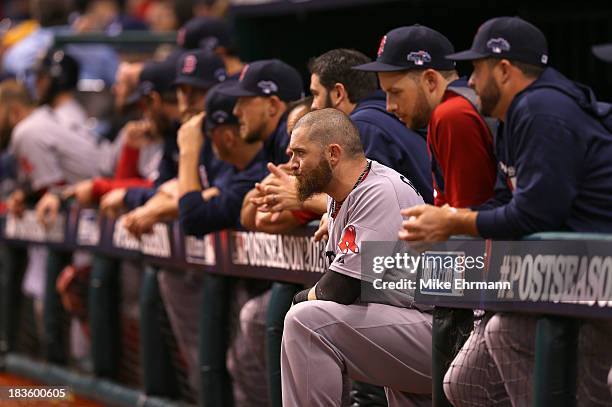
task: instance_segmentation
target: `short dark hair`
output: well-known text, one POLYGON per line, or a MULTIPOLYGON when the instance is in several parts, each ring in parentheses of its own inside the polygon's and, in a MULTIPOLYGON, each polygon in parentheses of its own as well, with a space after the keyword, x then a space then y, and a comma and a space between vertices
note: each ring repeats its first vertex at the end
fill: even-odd
MULTIPOLYGON (((527 63, 514 60, 509 60, 510 63, 517 68, 526 76, 530 78, 538 78, 546 68, 543 66, 535 65, 527 63)), ((496 65, 501 59, 495 58, 490 58, 488 63, 492 66, 496 65)))
POLYGON ((288 114, 295 109, 302 107, 306 107, 310 108, 312 104, 313 100, 313 96, 306 96, 298 100, 290 102, 287 105, 287 110, 286 110, 288 114))
POLYGON ((349 49, 334 49, 310 60, 308 66, 310 73, 318 76, 320 82, 327 90, 331 90, 337 82, 344 85, 351 103, 357 103, 378 88, 376 73, 360 71, 350 69, 354 66, 371 62, 370 58, 358 51, 349 49))
POLYGON ((294 127, 293 132, 300 128, 305 127, 307 128, 309 139, 317 142, 324 147, 330 144, 339 144, 344 148, 350 158, 364 155, 363 145, 360 138, 358 129, 348 116, 338 109, 327 108, 310 112, 305 115, 298 121, 294 127))

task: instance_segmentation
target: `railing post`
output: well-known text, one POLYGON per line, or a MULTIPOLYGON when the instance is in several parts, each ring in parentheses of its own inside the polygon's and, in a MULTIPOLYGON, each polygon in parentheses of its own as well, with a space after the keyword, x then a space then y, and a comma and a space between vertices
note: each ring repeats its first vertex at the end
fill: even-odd
POLYGON ((293 296, 303 287, 293 284, 275 282, 272 286, 266 321, 266 354, 268 370, 268 383, 269 389, 270 405, 274 407, 282 407, 281 376, 280 359, 281 345, 285 316, 292 304, 293 296))
POLYGON ((92 271, 90 279, 88 304, 89 322, 91 334, 91 350, 94 373, 99 376, 113 378, 117 376, 121 345, 120 338, 121 333, 120 324, 120 279, 119 260, 96 254, 93 258, 92 271))
POLYGON ((140 342, 144 392, 148 395, 155 395, 176 398, 179 393, 179 386, 176 372, 172 363, 170 350, 165 341, 160 325, 160 310, 163 305, 159 290, 157 275, 159 270, 146 265, 141 283, 140 304, 140 342))
POLYGON ((15 349, 22 299, 23 296, 21 286, 27 263, 27 249, 24 247, 16 247, 3 244, 0 247, 0 354, 4 354, 15 349))
POLYGON ((199 351, 202 386, 200 405, 206 407, 224 407, 233 405, 233 397, 231 380, 226 365, 226 357, 229 344, 229 305, 231 293, 231 286, 230 281, 227 277, 210 274, 203 275, 203 282, 199 335, 200 351, 199 351))
POLYGON ((66 364, 68 359, 68 344, 66 338, 66 331, 64 321, 68 316, 65 311, 61 302, 60 296, 56 288, 56 281, 62 270, 70 263, 73 253, 49 248, 48 253, 45 285, 44 308, 43 314, 44 324, 44 331, 43 346, 45 358, 49 362, 60 364, 66 364))
POLYGON ((534 407, 556 406, 561 407, 576 407, 576 389, 577 353, 579 322, 577 320, 563 317, 543 316, 537 322, 535 353, 535 368, 533 376, 534 407))

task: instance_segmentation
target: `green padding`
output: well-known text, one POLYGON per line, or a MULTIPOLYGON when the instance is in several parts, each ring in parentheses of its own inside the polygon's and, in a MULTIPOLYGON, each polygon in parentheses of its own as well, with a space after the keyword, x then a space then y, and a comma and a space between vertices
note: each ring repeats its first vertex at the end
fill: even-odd
POLYGON ((18 331, 21 300, 22 298, 22 291, 21 287, 27 261, 27 249, 24 247, 10 247, 2 244, 0 247, 0 353, 14 350, 18 331))
POLYGON ((555 406, 560 407, 576 407, 576 386, 577 348, 579 324, 577 320, 560 317, 543 317, 538 320, 536 334, 534 384, 534 407, 541 407, 555 406))
POLYGON ((268 373, 268 380, 270 403, 272 407, 278 407, 282 406, 281 380, 280 357, 281 345, 285 316, 292 304, 293 297, 302 287, 297 285, 284 283, 274 283, 272 286, 266 321, 266 338, 268 373))
POLYGON ((229 314, 230 309, 229 304, 231 293, 231 280, 227 277, 209 274, 203 277, 202 299, 200 317, 199 354, 202 384, 201 401, 201 407, 229 407, 233 405, 233 398, 231 380, 226 365, 226 356, 229 343, 229 331, 230 327, 229 314))
POLYGON ((120 407, 186 407, 185 403, 175 402, 159 398, 147 396, 135 390, 127 388, 107 380, 83 375, 55 365, 39 363, 17 354, 9 354, 6 358, 6 371, 48 385, 67 386, 74 392, 81 396, 109 405, 120 407))
POLYGON ((524 237, 523 240, 597 240, 612 241, 612 234, 594 233, 586 233, 564 232, 541 232, 524 237))
POLYGON ((98 376, 111 378, 116 377, 120 355, 121 334, 120 329, 120 282, 119 261, 105 256, 96 255, 93 260, 88 296, 88 303, 89 323, 91 334, 91 349, 94 372, 98 376))
POLYGON ((172 355, 161 328, 161 322, 162 300, 160 296, 156 269, 146 266, 143 276, 140 295, 140 341, 144 391, 148 395, 156 395, 173 398, 178 397, 179 391, 178 378, 171 359, 172 355))
POLYGON ((65 326, 63 323, 67 317, 56 288, 56 282, 59 275, 64 268, 71 262, 72 253, 57 250, 49 249, 47 263, 45 291, 43 316, 44 322, 44 330, 43 347, 45 356, 47 361, 58 364, 65 364, 67 361, 68 350, 65 326))

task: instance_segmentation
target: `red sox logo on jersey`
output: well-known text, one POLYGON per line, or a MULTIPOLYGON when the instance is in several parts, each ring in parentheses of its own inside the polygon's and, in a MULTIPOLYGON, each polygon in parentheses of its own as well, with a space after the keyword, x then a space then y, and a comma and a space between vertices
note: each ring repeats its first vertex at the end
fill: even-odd
POLYGON ((380 42, 379 48, 377 52, 377 56, 380 57, 384 51, 385 45, 386 45, 387 35, 383 36, 380 42))
POLYGON ((193 55, 187 55, 184 60, 182 69, 182 73, 185 74, 190 74, 194 72, 197 64, 197 60, 195 56, 193 55))
POLYGON ((356 228, 352 225, 348 225, 344 230, 344 232, 338 246, 342 254, 347 254, 349 250, 355 253, 359 253, 359 247, 356 242, 356 228))

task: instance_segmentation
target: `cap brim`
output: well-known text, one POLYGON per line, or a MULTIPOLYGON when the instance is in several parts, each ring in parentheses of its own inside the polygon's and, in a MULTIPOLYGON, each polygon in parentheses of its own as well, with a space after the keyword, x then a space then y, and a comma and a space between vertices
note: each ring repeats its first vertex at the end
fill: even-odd
POLYGON ((601 45, 596 45, 592 47, 592 51, 595 56, 602 60, 606 62, 612 63, 612 44, 599 44, 601 45))
POLYGON ((215 85, 216 83, 203 80, 196 77, 179 77, 173 82, 172 86, 185 85, 190 85, 200 89, 205 89, 205 90, 209 89, 215 85))
POLYGON ((126 104, 128 105, 132 105, 136 103, 142 99, 145 95, 142 90, 138 89, 136 91, 129 95, 126 99, 126 104))
POLYGON ((487 56, 489 55, 484 54, 471 50, 468 50, 456 53, 445 56, 446 59, 457 61, 468 61, 480 59, 489 57, 487 56))
POLYGON ((359 65, 353 66, 352 69, 361 71, 372 72, 389 72, 402 71, 411 69, 411 67, 386 64, 381 62, 376 61, 370 63, 359 65))
POLYGON ((224 95, 236 97, 240 97, 259 96, 257 93, 247 90, 242 87, 240 83, 237 83, 230 86, 227 86, 219 89, 218 92, 224 95))

